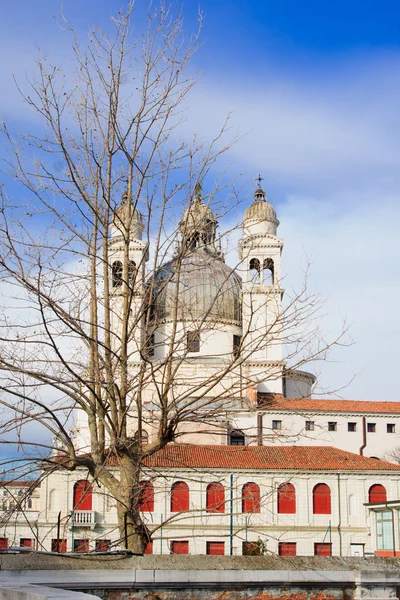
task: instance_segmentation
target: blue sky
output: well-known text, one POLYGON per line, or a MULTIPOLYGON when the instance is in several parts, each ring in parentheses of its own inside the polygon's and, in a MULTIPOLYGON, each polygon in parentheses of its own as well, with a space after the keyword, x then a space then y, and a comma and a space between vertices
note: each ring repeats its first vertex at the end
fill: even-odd
MULTIPOLYGON (((328 389, 340 388, 357 373, 357 377, 340 393, 346 398, 399 400, 399 390, 394 375, 398 369, 400 277, 400 250, 398 224, 400 217, 400 5, 399 1, 337 0, 333 3, 314 0, 209 0, 184 3, 185 27, 189 33, 194 27, 198 5, 205 15, 202 46, 192 65, 202 76, 191 98, 186 125, 188 134, 198 130, 205 138, 213 136, 228 112, 232 111, 232 131, 244 136, 229 153, 233 171, 254 179, 261 172, 269 199, 275 204, 281 222, 280 233, 285 240, 284 267, 289 285, 295 284, 304 255, 313 258, 311 286, 327 298, 325 327, 334 333, 343 318, 352 324, 353 346, 334 353, 334 363, 321 366, 321 384, 328 389)), ((0 4, 0 36, 2 91, 0 98, 0 114, 25 127, 30 122, 12 83, 13 72, 20 78, 32 72, 32 56, 37 45, 62 62, 68 61, 68 39, 53 23, 59 4, 57 0, 17 0, 0 4)), ((109 27, 109 19, 122 3, 116 0, 64 0, 65 13, 82 36, 90 23, 109 27)), ((139 0, 138 21, 145 1, 139 0)))

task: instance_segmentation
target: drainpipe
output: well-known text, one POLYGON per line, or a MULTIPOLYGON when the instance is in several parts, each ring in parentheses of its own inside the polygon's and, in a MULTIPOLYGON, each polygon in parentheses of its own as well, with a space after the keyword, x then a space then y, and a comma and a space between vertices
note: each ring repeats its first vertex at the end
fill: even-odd
POLYGON ((338 524, 337 528, 339 537, 339 546, 340 556, 342 556, 342 542, 341 521, 341 496, 340 477, 340 473, 337 473, 338 489, 338 524))
POLYGON ((234 555, 233 554, 233 474, 231 474, 230 477, 230 556, 234 555))
POLYGON ((263 414, 259 413, 257 416, 257 443, 258 447, 263 445, 263 414))
POLYGON ((367 444, 366 425, 366 418, 364 415, 362 418, 362 439, 363 445, 360 447, 359 452, 360 455, 363 456, 363 452, 367 444))

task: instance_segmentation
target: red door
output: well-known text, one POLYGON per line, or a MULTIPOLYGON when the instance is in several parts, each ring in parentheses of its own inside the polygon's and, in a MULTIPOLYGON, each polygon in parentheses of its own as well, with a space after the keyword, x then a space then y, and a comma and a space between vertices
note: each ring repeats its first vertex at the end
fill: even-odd
POLYGON ((206 492, 206 512, 212 512, 221 513, 225 512, 225 493, 224 486, 219 483, 212 483, 208 485, 206 492))
POLYGON ((81 480, 76 483, 74 487, 73 502, 73 506, 74 510, 85 510, 89 511, 92 510, 92 486, 89 481, 85 480, 81 480))
POLYGON ((173 484, 171 491, 171 512, 180 512, 189 510, 189 489, 188 485, 184 482, 177 482, 173 484))
POLYGON ((278 513, 283 514, 296 514, 296 494, 295 489, 293 485, 289 483, 285 483, 280 485, 278 489, 278 513))
POLYGON ((313 514, 331 514, 331 494, 329 486, 321 483, 316 485, 313 490, 313 514))
POLYGON ((79 540, 74 540, 74 551, 80 553, 85 553, 89 552, 89 540, 87 539, 77 539, 79 540))
POLYGON ((172 541, 170 546, 171 550, 171 554, 185 554, 185 555, 189 554, 189 542, 187 541, 172 541))
POLYGON ((224 555, 225 553, 225 543, 223 542, 207 542, 207 555, 224 555))
POLYGON ((387 497, 386 490, 384 486, 380 484, 375 484, 370 487, 369 492, 369 502, 372 503, 376 503, 385 502, 387 501, 387 497))
POLYGON ((21 538, 20 541, 20 547, 22 547, 32 549, 33 547, 33 540, 30 538, 21 538))
POLYGON ((67 540, 65 539, 52 539, 51 546, 51 551, 54 552, 62 553, 66 553, 67 549, 67 540))
POLYGON ((260 489, 258 485, 254 483, 247 483, 243 485, 242 492, 242 513, 260 513, 260 489))
POLYGON ((296 543, 292 542, 280 542, 279 545, 279 556, 296 556, 296 543))

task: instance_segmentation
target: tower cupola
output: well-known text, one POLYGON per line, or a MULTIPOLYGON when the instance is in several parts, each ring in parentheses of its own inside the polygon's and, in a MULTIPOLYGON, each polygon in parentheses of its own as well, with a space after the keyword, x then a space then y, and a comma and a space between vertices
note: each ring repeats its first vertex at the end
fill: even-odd
POLYGON ((276 235, 279 224, 274 207, 267 200, 265 192, 262 188, 258 187, 254 194, 254 202, 246 209, 244 217, 243 226, 247 234, 269 234, 276 235))
POLYGON ((189 206, 183 213, 181 221, 179 225, 183 246, 193 250, 197 248, 203 248, 209 252, 219 254, 220 250, 216 242, 216 231, 218 223, 216 218, 209 206, 204 203, 202 195, 202 184, 196 184, 194 194, 189 206))

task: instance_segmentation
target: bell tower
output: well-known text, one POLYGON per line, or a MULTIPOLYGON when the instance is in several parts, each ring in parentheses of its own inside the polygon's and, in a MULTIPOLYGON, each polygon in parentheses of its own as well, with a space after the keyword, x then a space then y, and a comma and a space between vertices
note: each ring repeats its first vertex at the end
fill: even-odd
POLYGON ((249 380, 260 391, 266 393, 282 393, 282 373, 281 306, 283 291, 280 286, 281 268, 281 255, 284 241, 276 235, 279 224, 274 207, 268 201, 264 190, 260 187, 261 176, 258 180, 259 185, 254 194, 254 201, 245 212, 243 224, 243 236, 239 243, 239 253, 241 262, 243 299, 242 306, 243 336, 247 341, 246 364, 249 380))
POLYGON ((116 351, 121 344, 121 335, 124 315, 129 315, 130 334, 129 339, 129 362, 140 362, 140 349, 143 344, 143 329, 141 312, 143 307, 145 268, 145 263, 148 259, 148 246, 142 239, 144 227, 141 213, 128 200, 128 193, 123 193, 121 204, 115 209, 110 229, 111 234, 109 242, 109 264, 111 320, 111 328, 116 351))

